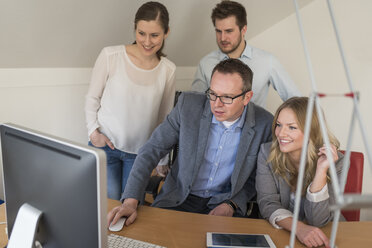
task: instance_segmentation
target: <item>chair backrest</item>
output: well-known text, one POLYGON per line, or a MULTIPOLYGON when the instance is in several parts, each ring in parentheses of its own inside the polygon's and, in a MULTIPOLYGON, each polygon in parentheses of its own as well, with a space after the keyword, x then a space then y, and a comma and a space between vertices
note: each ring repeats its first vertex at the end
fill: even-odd
MULTIPOLYGON (((169 165, 169 166, 173 165, 173 162, 174 164, 176 158, 179 151, 179 147, 177 143, 173 148, 170 154, 169 165)), ((179 96, 181 95, 182 91, 176 91, 175 96, 174 105, 175 107, 178 101, 179 96)))
MULTIPOLYGON (((358 152, 354 152, 352 151, 350 155, 350 166, 348 174, 344 192, 347 193, 357 193, 361 194, 362 190, 363 174, 363 170, 364 158, 363 153, 358 152)), ((360 219, 360 210, 342 210, 341 212, 347 221, 359 221, 360 219)), ((345 151, 341 150, 342 153, 345 154, 345 151)))

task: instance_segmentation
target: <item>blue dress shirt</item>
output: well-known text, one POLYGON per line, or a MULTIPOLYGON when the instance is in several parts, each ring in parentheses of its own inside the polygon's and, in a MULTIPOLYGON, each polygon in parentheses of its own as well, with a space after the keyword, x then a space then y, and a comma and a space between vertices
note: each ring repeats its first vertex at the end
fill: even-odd
MULTIPOLYGON (((260 106, 265 108, 268 93, 270 85, 277 91, 281 99, 284 101, 294 96, 301 96, 300 92, 276 57, 266 51, 249 46, 246 42, 245 48, 239 59, 244 63, 250 67, 253 72, 253 84, 252 82, 253 97, 251 101, 260 106)), ((202 58, 198 66, 192 86, 192 91, 205 92, 209 87, 213 68, 222 60, 228 59, 228 55, 218 50, 214 51, 202 58)))
POLYGON ((220 193, 231 192, 231 177, 234 167, 242 129, 244 123, 246 112, 246 106, 239 120, 229 127, 227 129, 222 122, 216 120, 213 115, 206 149, 204 156, 204 160, 200 168, 196 179, 191 189, 191 194, 206 198, 213 196, 220 193))

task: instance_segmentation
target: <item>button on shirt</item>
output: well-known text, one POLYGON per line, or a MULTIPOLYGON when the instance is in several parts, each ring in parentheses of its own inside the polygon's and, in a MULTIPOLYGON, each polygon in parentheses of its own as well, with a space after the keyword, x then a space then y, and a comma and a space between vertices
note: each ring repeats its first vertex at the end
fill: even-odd
POLYGON ((198 175, 191 189, 190 193, 204 198, 210 197, 220 193, 231 192, 231 177, 234 167, 242 129, 244 123, 246 112, 246 106, 239 120, 229 127, 227 127, 221 122, 216 120, 213 115, 210 130, 206 150, 204 156, 204 160, 199 170, 198 175))

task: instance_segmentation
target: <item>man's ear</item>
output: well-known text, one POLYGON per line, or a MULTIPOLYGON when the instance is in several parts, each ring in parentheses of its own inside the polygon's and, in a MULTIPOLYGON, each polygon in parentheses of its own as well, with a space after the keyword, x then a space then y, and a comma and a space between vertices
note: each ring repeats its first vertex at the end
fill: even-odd
POLYGON ((246 33, 247 29, 247 25, 244 25, 242 29, 241 30, 242 37, 244 37, 246 33))
POLYGON ((246 92, 244 96, 244 100, 243 101, 244 105, 247 105, 250 101, 253 96, 253 92, 252 90, 247 92, 246 92))

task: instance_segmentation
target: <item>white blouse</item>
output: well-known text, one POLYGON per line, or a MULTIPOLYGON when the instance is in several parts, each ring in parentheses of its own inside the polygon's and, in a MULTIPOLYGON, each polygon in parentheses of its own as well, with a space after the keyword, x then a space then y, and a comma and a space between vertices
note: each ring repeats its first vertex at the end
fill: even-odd
POLYGON ((97 128, 112 141, 116 149, 126 152, 137 154, 139 149, 147 140, 150 136, 152 132, 164 119, 173 107, 175 91, 175 64, 163 56, 158 65, 154 68, 150 70, 145 70, 138 67, 132 63, 126 52, 125 46, 119 46, 105 47, 98 57, 94 67, 85 105, 86 122, 88 131, 88 136, 97 128))

